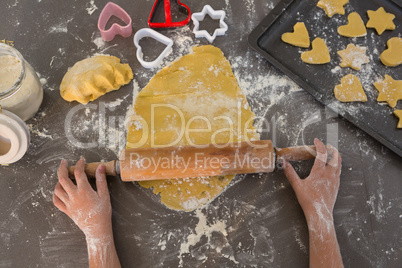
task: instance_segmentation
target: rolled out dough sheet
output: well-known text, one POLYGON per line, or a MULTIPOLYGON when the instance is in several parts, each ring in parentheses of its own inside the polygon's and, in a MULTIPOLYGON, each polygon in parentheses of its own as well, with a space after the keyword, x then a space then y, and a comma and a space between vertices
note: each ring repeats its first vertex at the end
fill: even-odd
MULTIPOLYGON (((253 123, 255 117, 232 72, 230 64, 220 49, 213 46, 209 45, 193 48, 194 52, 181 58, 170 66, 163 69, 154 76, 146 87, 142 89, 134 102, 134 115, 131 119, 127 139, 127 148, 152 147, 167 145, 174 146, 194 144, 224 143, 258 139, 253 123), (185 131, 188 130, 201 129, 201 131, 185 131)), ((167 180, 139 182, 141 186, 147 188, 153 188, 153 194, 160 194, 161 202, 171 209, 190 211, 201 207, 212 200, 220 194, 235 176, 216 176, 208 178, 186 178, 167 180)))

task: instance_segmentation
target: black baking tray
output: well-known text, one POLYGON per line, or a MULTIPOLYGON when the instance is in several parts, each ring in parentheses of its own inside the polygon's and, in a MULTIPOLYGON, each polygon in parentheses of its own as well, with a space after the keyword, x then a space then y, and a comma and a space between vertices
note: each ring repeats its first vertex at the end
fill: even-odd
MULTIPOLYGON (((373 83, 383 78, 385 74, 391 75, 396 80, 402 80, 402 66, 390 68, 383 65, 380 60, 380 54, 387 48, 386 41, 392 37, 401 36, 402 16, 401 0, 351 0, 345 7, 345 15, 336 14, 332 18, 328 18, 324 11, 316 6, 317 1, 307 0, 282 0, 249 35, 249 46, 266 58, 269 62, 287 75, 319 101, 367 133, 397 154, 402 157, 402 129, 397 129, 398 118, 393 115, 393 109, 386 105, 379 104, 376 100, 378 95, 373 83), (376 10, 382 6, 388 12, 392 13, 397 17, 393 20, 397 28, 392 31, 386 31, 380 36, 372 29, 367 29, 367 37, 349 38, 338 35, 337 28, 341 25, 347 24, 347 15, 352 12, 358 12, 366 24, 368 20, 367 10, 376 10), (286 32, 293 32, 293 26, 298 22, 304 22, 309 32, 311 41, 317 37, 323 38, 326 42, 331 54, 331 63, 323 65, 312 65, 302 62, 300 58, 301 52, 312 49, 305 49, 292 46, 281 41, 281 35, 286 32), (362 83, 369 101, 363 103, 357 102, 347 103, 340 103, 334 96, 333 89, 340 81, 343 76, 350 73, 356 75, 362 83), (350 43, 367 47, 367 55, 371 55, 371 60, 369 64, 364 65, 360 71, 356 71, 350 68, 337 68, 341 61, 336 51, 344 49, 350 43)), ((402 101, 400 101, 395 109, 402 109, 402 101)))

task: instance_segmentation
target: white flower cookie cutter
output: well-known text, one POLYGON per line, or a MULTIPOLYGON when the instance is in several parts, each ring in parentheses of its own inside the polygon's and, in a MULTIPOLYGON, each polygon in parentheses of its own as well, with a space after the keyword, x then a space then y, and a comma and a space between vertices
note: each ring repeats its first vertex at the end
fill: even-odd
POLYGON ((225 11, 221 10, 215 10, 209 5, 205 5, 202 10, 202 11, 197 13, 193 13, 192 18, 194 25, 193 33, 194 33, 196 38, 200 38, 203 37, 207 39, 211 44, 217 36, 219 36, 224 35, 227 30, 228 30, 228 26, 224 21, 224 19, 226 15, 225 11), (220 19, 220 28, 216 29, 215 30, 212 36, 205 30, 199 30, 199 22, 204 20, 207 14, 214 20, 220 19))
POLYGON ((143 67, 148 69, 152 68, 157 67, 163 58, 167 56, 167 55, 170 51, 173 45, 173 40, 149 28, 143 28, 136 32, 134 36, 134 45, 136 46, 137 50, 136 55, 138 60, 143 67), (146 38, 144 37, 150 37, 166 45, 166 47, 160 55, 153 61, 149 62, 144 60, 141 45, 140 47, 139 42, 142 38, 146 38))

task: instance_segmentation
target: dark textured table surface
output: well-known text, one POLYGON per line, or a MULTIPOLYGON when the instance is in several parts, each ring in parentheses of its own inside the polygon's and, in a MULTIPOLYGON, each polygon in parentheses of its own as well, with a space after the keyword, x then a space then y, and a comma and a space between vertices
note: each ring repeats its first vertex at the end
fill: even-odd
MULTIPOLYGON (((39 74, 44 88, 44 101, 38 114, 27 122, 31 131, 31 145, 25 157, 17 163, 0 169, 0 267, 87 267, 87 255, 84 235, 69 218, 55 208, 51 201, 56 179, 56 170, 62 157, 68 159, 71 163, 82 155, 89 161, 114 159, 118 150, 124 146, 124 119, 132 103, 134 89, 143 88, 157 71, 143 69, 136 59, 132 38, 117 37, 111 42, 102 42, 96 26, 100 12, 107 1, 1 0, 0 5, 0 39, 14 40, 16 47, 39 74), (97 53, 117 56, 133 68, 135 82, 105 96, 84 108, 76 103, 67 103, 60 96, 58 87, 64 74, 74 63, 97 53), (83 149, 78 142, 93 141, 97 145, 83 149), (98 118, 104 108, 106 120, 98 118)), ((255 114, 267 119, 271 126, 270 131, 262 134, 262 138, 273 140, 276 146, 281 147, 311 143, 317 137, 338 147, 343 157, 343 166, 340 189, 334 212, 336 230, 345 267, 402 267, 402 162, 401 158, 355 127, 327 110, 247 46, 247 36, 274 6, 278 1, 220 0, 216 1, 184 1, 194 12, 200 11, 205 4, 226 11, 229 29, 225 36, 217 38, 213 44, 221 49, 232 64, 233 70, 255 114)), ((116 246, 123 267, 177 267, 182 260, 183 267, 308 267, 308 236, 306 222, 292 190, 281 170, 269 174, 238 176, 226 191, 204 208, 193 212, 172 211, 160 203, 157 196, 133 183, 124 183, 116 178, 109 178, 116 246), (198 239, 193 243, 188 239, 191 234, 198 239)), ((175 41, 173 51, 163 63, 162 67, 187 52, 194 44, 207 44, 206 39, 196 39, 191 31, 193 27, 191 22, 186 28, 160 31, 175 41)), ((134 31, 147 26, 147 19, 154 1, 129 1, 117 0, 119 4, 132 16, 134 31)), ((311 166, 310 162, 296 165, 300 175, 307 176, 311 166)), ((144 54, 154 55, 159 48, 150 44, 144 54)))

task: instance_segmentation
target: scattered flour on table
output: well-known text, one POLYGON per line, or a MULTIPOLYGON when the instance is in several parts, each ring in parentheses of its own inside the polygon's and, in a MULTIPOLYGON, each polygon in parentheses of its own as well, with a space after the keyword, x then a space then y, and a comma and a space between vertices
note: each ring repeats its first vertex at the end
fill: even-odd
POLYGON ((72 21, 74 19, 72 18, 68 19, 65 19, 59 23, 50 27, 49 32, 50 33, 66 33, 68 32, 68 28, 67 27, 68 23, 72 21))
MULTIPOLYGON (((190 254, 190 247, 194 247, 198 243, 200 242, 202 237, 205 236, 207 240, 206 244, 210 245, 210 248, 214 249, 218 253, 222 253, 222 248, 227 246, 232 247, 228 243, 224 245, 216 246, 212 241, 212 233, 216 232, 221 234, 225 237, 228 235, 226 229, 227 228, 225 220, 219 220, 212 223, 208 223, 206 215, 202 213, 201 209, 197 209, 195 212, 198 219, 198 222, 193 232, 187 236, 186 241, 182 242, 180 246, 179 259, 179 267, 183 267, 183 254, 190 254)), ((239 263, 235 260, 233 255, 222 254, 222 256, 229 259, 235 263, 239 263)), ((203 261, 207 259, 207 255, 201 255, 197 257, 198 261, 203 261)))
POLYGON ((92 0, 85 6, 87 6, 86 11, 87 11, 89 15, 91 15, 99 8, 95 5, 94 0, 92 0))

